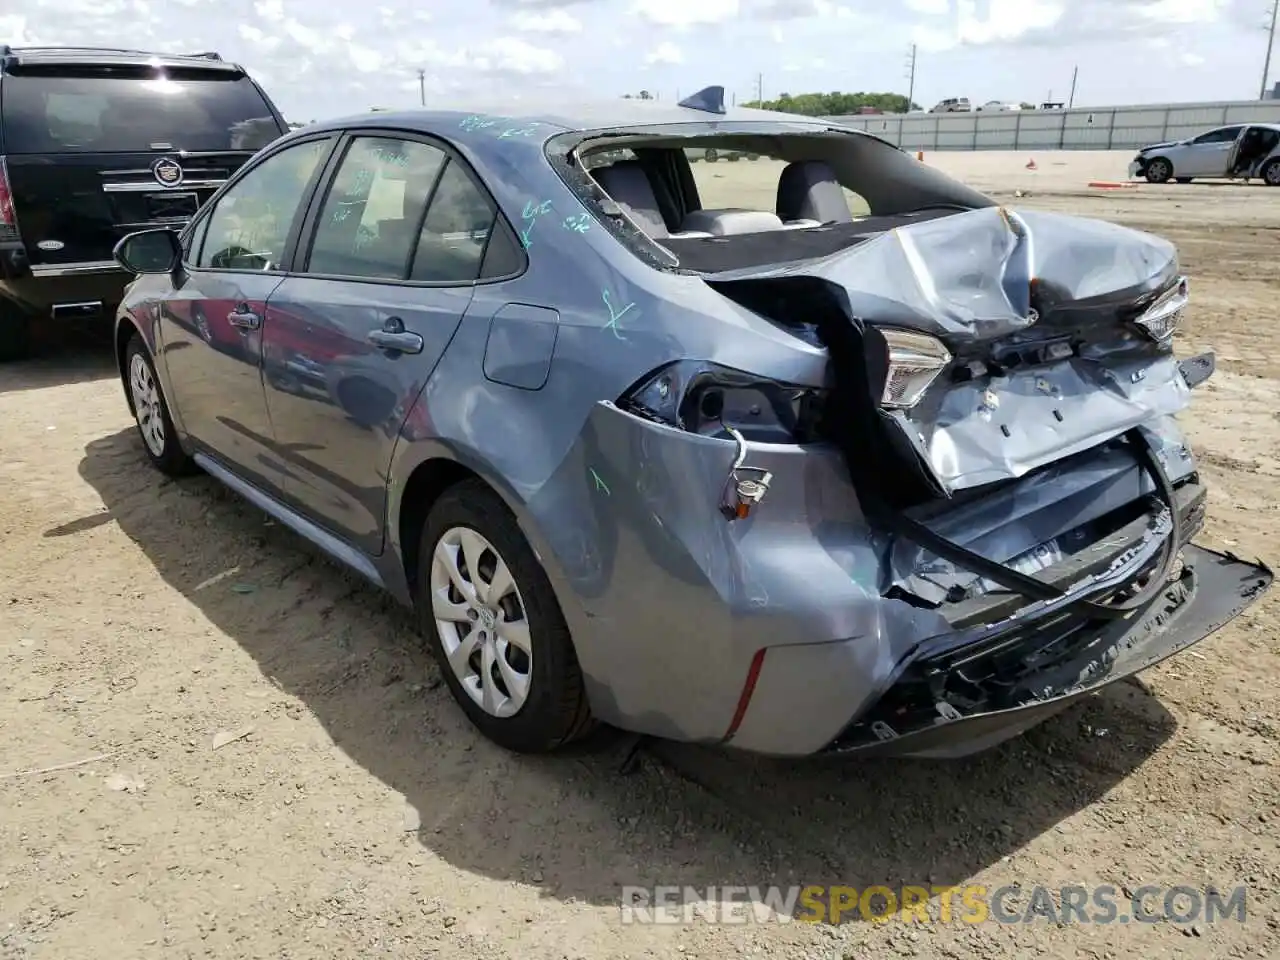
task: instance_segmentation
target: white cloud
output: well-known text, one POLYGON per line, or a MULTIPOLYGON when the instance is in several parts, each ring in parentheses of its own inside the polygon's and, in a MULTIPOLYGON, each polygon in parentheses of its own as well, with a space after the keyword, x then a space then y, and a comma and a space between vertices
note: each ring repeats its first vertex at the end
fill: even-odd
POLYGON ((668 40, 661 43, 646 55, 645 59, 646 65, 677 65, 683 63, 684 58, 680 49, 668 40))
POLYGON ((516 37, 500 37, 487 43, 471 62, 482 70, 503 71, 524 75, 555 74, 564 68, 564 58, 556 51, 536 46, 516 37))
POLYGON ((258 18, 264 21, 275 23, 283 20, 285 16, 283 4, 283 0, 256 0, 254 7, 258 18))
POLYGON ((1149 38, 1199 25, 1207 25, 1226 18, 1232 10, 1232 0, 953 0, 955 9, 955 42, 972 45, 1011 44, 1056 46, 1088 40, 1100 42, 1130 37, 1149 38))
POLYGON ((4 38, 4 42, 17 46, 25 44, 38 44, 43 41, 33 32, 29 31, 27 19, 20 15, 0 15, 0 37, 4 38))
POLYGON ((563 9, 556 8, 541 12, 526 10, 516 12, 511 19, 515 29, 526 32, 549 34, 576 34, 582 32, 582 22, 563 9))
POLYGON ((429 0, 376 0, 362 7, 330 0, 0 0, 0 41, 15 44, 133 45, 162 51, 215 50, 250 69, 289 117, 307 118, 418 103, 418 70, 427 72, 428 103, 541 95, 573 76, 594 95, 637 89, 641 76, 664 97, 719 81, 741 100, 753 98, 757 74, 785 76, 792 93, 865 87, 906 92, 900 59, 913 41, 921 53, 916 100, 968 94, 976 103, 990 98, 1038 100, 1051 88, 1066 87, 1075 64, 1092 104, 1198 99, 1255 93, 1265 36, 1256 31, 1267 0, 914 0, 877 4, 847 0, 429 0))
POLYGON ((251 44, 266 52, 270 52, 279 46, 282 40, 277 36, 268 34, 261 29, 250 24, 240 24, 237 29, 240 36, 251 44))
POLYGON ((964 43, 981 44, 1015 40, 1029 33, 1054 27, 1064 15, 1065 4, 1051 0, 987 0, 985 16, 980 16, 977 0, 957 0, 957 39, 964 43))
POLYGON ((635 0, 631 10, 640 18, 656 25, 671 27, 684 27, 715 24, 736 18, 740 12, 739 0, 635 0))

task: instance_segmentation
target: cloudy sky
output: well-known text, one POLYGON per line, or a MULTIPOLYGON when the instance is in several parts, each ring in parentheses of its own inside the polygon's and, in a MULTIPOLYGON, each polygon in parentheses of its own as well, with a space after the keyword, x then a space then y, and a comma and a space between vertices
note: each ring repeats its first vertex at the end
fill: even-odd
POLYGON ((718 82, 742 99, 752 98, 761 79, 765 96, 821 90, 907 91, 906 62, 913 42, 918 50, 915 99, 926 107, 947 96, 968 96, 971 101, 1067 99, 1074 65, 1079 67, 1077 106, 1257 97, 1271 0, 842 0, 20 0, 3 0, 0 11, 0 43, 115 45, 170 51, 214 49, 246 65, 261 79, 289 119, 306 120, 382 106, 411 106, 419 99, 418 70, 425 70, 428 99, 456 101, 470 94, 589 88, 609 97, 646 88, 664 99, 718 82))

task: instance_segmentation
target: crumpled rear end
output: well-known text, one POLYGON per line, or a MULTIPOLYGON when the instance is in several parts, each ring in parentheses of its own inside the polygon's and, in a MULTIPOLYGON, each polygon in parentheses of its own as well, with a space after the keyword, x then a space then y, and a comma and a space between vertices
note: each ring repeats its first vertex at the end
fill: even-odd
MULTIPOLYGON (((989 208, 901 227, 821 261, 706 276, 706 282, 736 303, 827 347, 832 367, 820 432, 843 456, 862 531, 846 536, 872 545, 880 565, 865 604, 917 614, 868 620, 918 631, 913 635, 783 637, 755 651, 728 742, 767 753, 872 749, 911 753, 964 752, 1001 740, 1068 702, 1198 641, 1256 599, 1271 584, 1270 570, 1189 545, 1203 521, 1207 495, 1174 417, 1213 368, 1212 354, 1177 362, 1170 344, 1188 290, 1172 245, 1144 233, 1072 217, 989 208), (922 386, 917 370, 900 371, 902 363, 933 367, 922 386), (854 652, 872 642, 881 655, 870 661, 854 652)), ((767 523, 771 514, 803 515, 804 506, 770 493, 742 527, 767 523)))

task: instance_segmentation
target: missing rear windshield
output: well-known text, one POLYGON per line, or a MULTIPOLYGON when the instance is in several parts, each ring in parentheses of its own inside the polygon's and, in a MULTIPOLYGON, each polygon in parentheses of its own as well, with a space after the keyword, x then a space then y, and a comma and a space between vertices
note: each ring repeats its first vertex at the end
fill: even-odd
POLYGON ((257 86, 242 73, 225 70, 169 69, 162 73, 151 67, 60 67, 55 70, 26 68, 6 75, 0 87, 0 112, 5 152, 11 154, 144 152, 153 150, 220 151, 256 151, 285 132, 257 86))
POLYGON ((920 164, 886 142, 852 131, 777 122, 741 125, 678 124, 660 128, 631 128, 554 138, 548 148, 563 177, 640 256, 659 266, 708 273, 826 256, 901 225, 993 203, 989 199, 920 164))

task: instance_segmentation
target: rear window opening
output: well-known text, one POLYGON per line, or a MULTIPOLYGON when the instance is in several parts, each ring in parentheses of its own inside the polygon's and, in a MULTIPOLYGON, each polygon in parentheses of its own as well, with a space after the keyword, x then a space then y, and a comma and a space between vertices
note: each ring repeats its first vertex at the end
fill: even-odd
POLYGON ((241 71, 224 68, 172 67, 159 68, 148 65, 55 65, 21 66, 6 73, 0 92, 4 150, 10 155, 39 154, 145 152, 167 150, 196 152, 255 151, 286 132, 258 87, 241 71))
POLYGON ((991 204, 990 200, 920 164, 887 143, 855 132, 837 130, 798 132, 777 123, 769 134, 764 123, 740 133, 707 133, 706 124, 680 124, 659 137, 642 130, 595 135, 578 145, 569 161, 580 177, 566 177, 601 213, 650 244, 650 253, 680 269, 708 273, 816 258, 836 252, 902 225, 991 204))

